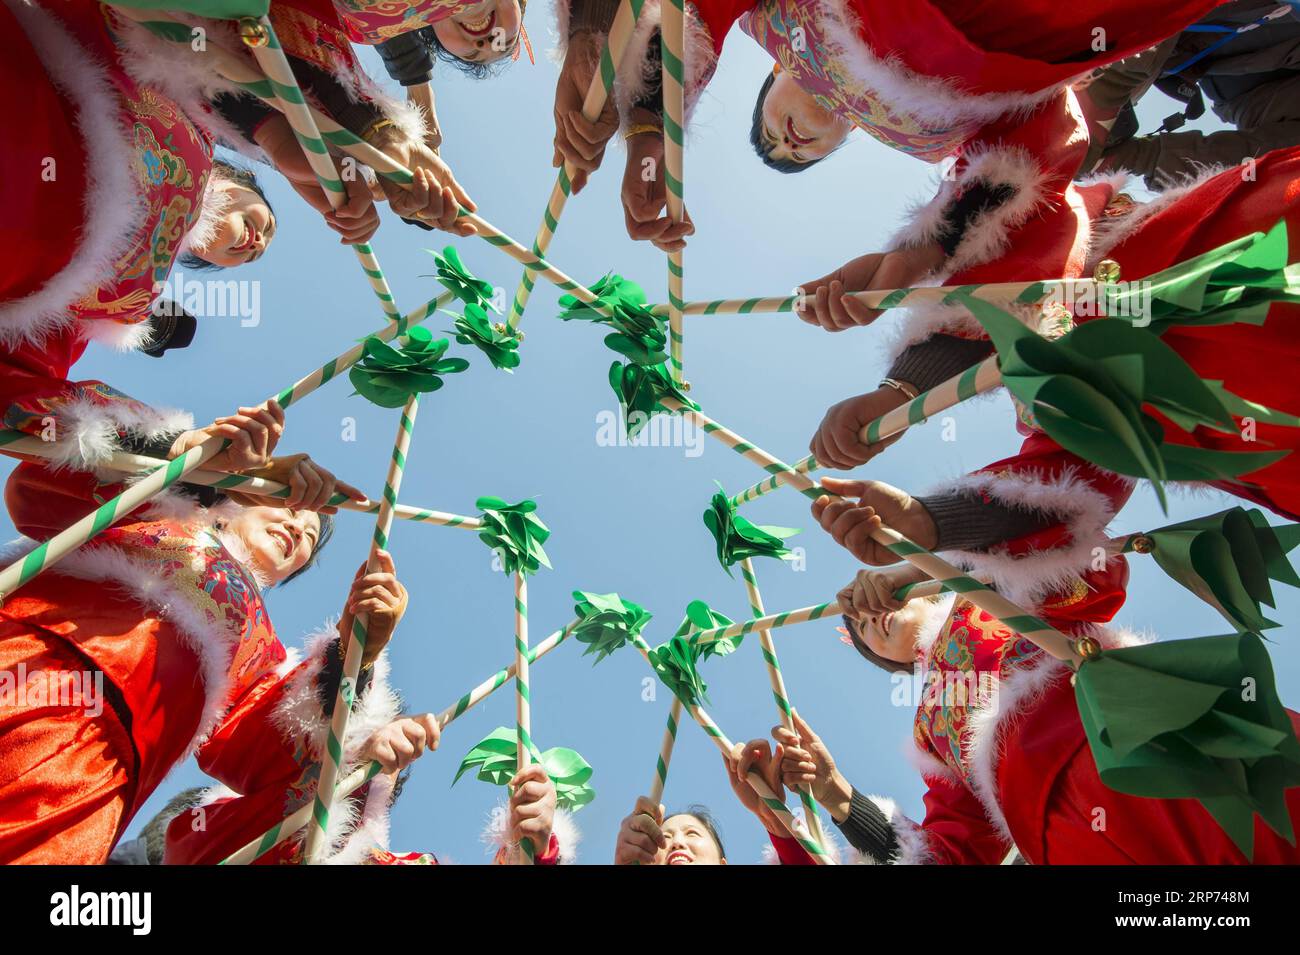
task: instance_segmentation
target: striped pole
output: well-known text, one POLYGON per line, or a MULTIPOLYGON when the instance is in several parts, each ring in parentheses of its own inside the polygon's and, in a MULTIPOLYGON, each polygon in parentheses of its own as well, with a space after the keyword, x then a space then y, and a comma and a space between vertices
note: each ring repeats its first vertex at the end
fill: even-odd
MULTIPOLYGON (((662 8, 661 45, 666 194, 667 213, 672 221, 681 222, 685 216, 684 197, 684 143, 685 103, 683 53, 684 49, 685 14, 683 0, 668 0, 667 6, 662 8)), ((676 251, 668 253, 668 295, 669 299, 670 369, 673 381, 680 386, 684 383, 683 370, 683 253, 676 251)))
MULTIPOLYGON (((237 865, 248 864, 304 827, 311 818, 312 805, 310 802, 219 863, 223 865, 237 865)), ((441 730, 514 677, 516 670, 513 661, 507 668, 501 669, 442 711, 436 718, 441 730)), ((356 769, 336 786, 335 800, 346 798, 380 772, 380 763, 372 761, 368 766, 356 769)), ((529 651, 529 662, 536 662, 566 639, 579 622, 575 620, 563 629, 552 634, 529 651)))
MULTIPOLYGON (((761 651, 764 659, 780 721, 787 730, 794 733, 793 708, 788 696, 775 646, 770 630, 758 630, 761 651)), ((799 795, 804 808, 804 815, 811 837, 824 848, 827 844, 816 802, 813 798, 810 787, 804 786, 799 787, 799 795)), ((747 558, 741 561, 740 566, 753 617, 760 618, 766 614, 751 558, 747 558)))
MULTIPOLYGON (((346 641, 343 653, 343 674, 336 694, 326 749, 322 757, 312 816, 314 825, 309 829, 304 860, 310 863, 318 862, 325 849, 325 836, 340 766, 344 757, 343 744, 367 640, 369 614, 355 614, 351 631, 351 640, 346 641)), ((366 573, 376 572, 378 552, 387 548, 398 494, 402 480, 412 432, 419 402, 419 394, 412 394, 402 411, 366 567, 366 573)))
POLYGON ((814 501, 827 493, 813 480, 714 421, 699 411, 693 410, 674 398, 666 397, 659 402, 667 410, 677 412, 690 419, 707 434, 711 435, 736 452, 772 474, 783 474, 786 482, 814 501))
MULTIPOLYGON (((906 601, 936 596, 951 592, 942 581, 930 579, 905 585, 894 592, 894 597, 899 600, 906 601)), ((991 583, 990 578, 980 575, 974 575, 974 579, 984 584, 991 583)))
MULTIPOLYGON (((932 416, 957 404, 1001 386, 1002 382, 996 353, 980 363, 953 377, 870 422, 860 430, 858 437, 862 444, 871 445, 900 433, 914 425, 922 423, 932 416)), ((772 491, 788 480, 787 472, 778 472, 773 476, 741 492, 730 499, 733 506, 739 506, 772 491)), ((811 455, 793 464, 794 471, 805 475, 821 466, 811 455)))
POLYGON ((388 319, 394 321, 400 318, 392 293, 381 267, 368 242, 352 245, 364 272, 388 319))
MULTIPOLYGON (((525 573, 521 567, 514 573, 516 718, 517 726, 517 772, 523 772, 531 763, 531 750, 533 745, 531 735, 528 641, 527 608, 527 587, 525 573)), ((535 848, 530 840, 524 839, 521 843, 521 848, 528 863, 533 863, 535 855, 535 848)))
MULTIPOLYGON (((605 106, 617 72, 641 11, 644 0, 621 0, 601 53, 598 69, 590 82, 582 108, 583 117, 593 123, 598 119, 605 106)), ((571 181, 576 171, 566 161, 560 169, 532 247, 532 252, 539 257, 544 256, 555 233, 571 190, 571 181)), ((511 306, 507 324, 512 330, 517 328, 535 284, 532 274, 525 268, 511 306)))
MULTIPOLYGON (((682 711, 681 700, 674 695, 670 708, 656 764, 656 773, 651 786, 649 798, 656 806, 661 803, 670 764, 674 749, 682 711)), ((695 628, 688 617, 678 629, 675 636, 684 636, 695 628)))
MULTIPOLYGON (((817 864, 835 864, 822 847, 803 832, 797 820, 785 805, 768 786, 759 773, 752 771, 746 779, 768 809, 776 815, 787 831, 810 855, 817 864)), ((696 721, 724 755, 730 757, 734 746, 703 708, 697 704, 681 701, 696 721)), ((636 636, 632 641, 647 662, 651 663, 651 649, 642 637, 636 636)))
MULTIPOLYGON (((950 304, 949 299, 955 293, 969 294, 1000 304, 1038 304, 1054 293, 1069 296, 1096 292, 1095 286, 1101 285, 1094 277, 981 284, 962 286, 913 287, 853 292, 847 293, 868 308, 879 310, 927 304, 950 304)), ((690 315, 746 314, 793 312, 803 295, 741 299, 729 299, 683 303, 683 314, 690 315)), ((651 305, 651 311, 658 316, 671 315, 671 303, 651 305)))

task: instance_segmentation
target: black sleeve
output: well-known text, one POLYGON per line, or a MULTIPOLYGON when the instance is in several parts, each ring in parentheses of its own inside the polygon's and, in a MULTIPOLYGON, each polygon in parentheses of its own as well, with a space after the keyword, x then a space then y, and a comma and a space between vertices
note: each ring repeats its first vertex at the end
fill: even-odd
POLYGON ((568 32, 569 38, 581 30, 595 33, 608 33, 619 6, 619 0, 570 0, 570 18, 568 32))
POLYGON ((375 46, 390 77, 404 87, 421 85, 431 80, 434 67, 434 57, 428 45, 423 38, 423 29, 400 34, 375 46))
POLYGON ((921 393, 967 370, 993 353, 992 343, 985 339, 966 339, 944 334, 936 334, 930 338, 907 348, 896 358, 888 373, 889 378, 910 384, 921 393))
POLYGON ((855 849, 874 860, 882 863, 890 861, 897 855, 899 848, 896 836, 888 819, 875 803, 858 792, 855 787, 852 792, 850 804, 850 814, 844 821, 835 823, 843 836, 855 849))
POLYGON ((661 35, 657 30, 647 46, 647 55, 644 68, 647 81, 647 88, 640 98, 633 103, 633 107, 647 110, 661 116, 663 115, 662 83, 662 62, 661 35))
POLYGON ((939 535, 935 551, 954 550, 979 551, 1016 538, 1048 529, 1058 522, 1043 512, 1030 511, 985 501, 975 494, 956 492, 914 498, 927 509, 934 521, 939 535))
POLYGON ((954 255, 971 222, 979 216, 1004 204, 1015 194, 1014 188, 1005 182, 992 187, 984 183, 975 183, 950 204, 945 211, 945 223, 943 232, 938 236, 938 242, 949 257, 954 255))
MULTIPOLYGON (((332 718, 334 706, 343 673, 343 658, 340 640, 334 640, 327 647, 324 666, 318 676, 317 687, 317 697, 326 718, 332 718)), ((371 681, 371 670, 362 668, 358 679, 355 695, 358 700, 366 691, 371 681)))

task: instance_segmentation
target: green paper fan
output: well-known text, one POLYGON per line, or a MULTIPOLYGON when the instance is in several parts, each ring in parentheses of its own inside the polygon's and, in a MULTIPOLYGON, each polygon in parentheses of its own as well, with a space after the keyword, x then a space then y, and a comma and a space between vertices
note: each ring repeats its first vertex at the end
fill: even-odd
MULTIPOLYGON (((545 769, 556 789, 558 808, 574 811, 594 800, 595 792, 589 783, 593 770, 583 757, 572 749, 556 747, 540 753, 532 746, 529 751, 533 762, 540 763, 545 769)), ((476 744, 462 760, 453 781, 452 786, 468 771, 475 770, 477 779, 499 786, 506 786, 518 771, 518 746, 516 729, 507 727, 498 727, 476 744)))
POLYGON ((482 308, 486 307, 498 311, 492 304, 495 289, 490 282, 478 278, 466 269, 455 247, 449 245, 440 253, 427 250, 434 258, 436 267, 436 279, 450 293, 467 305, 472 305, 482 308))
POLYGON ((711 499, 710 508, 703 513, 703 522, 715 539, 718 561, 730 576, 732 566, 746 559, 757 557, 770 557, 784 560, 792 557, 783 540, 800 532, 797 528, 756 525, 740 515, 719 483, 719 491, 711 499))
POLYGON ((615 363, 610 367, 609 380, 623 410, 625 429, 628 439, 634 438, 653 415, 663 412, 670 413, 661 403, 665 398, 673 398, 692 410, 698 410, 699 406, 685 395, 672 380, 665 363, 649 366, 615 363))
POLYGON ((517 351, 520 341, 519 333, 504 323, 492 323, 484 309, 479 305, 467 303, 462 316, 455 316, 454 334, 457 342, 463 345, 472 345, 485 354, 494 368, 511 371, 520 364, 520 356, 517 351))
POLYGON ((448 339, 434 339, 427 329, 417 326, 407 333, 405 343, 399 348, 374 336, 365 338, 362 357, 349 370, 349 379, 356 393, 380 407, 401 408, 413 394, 430 393, 442 388, 442 375, 462 372, 470 365, 465 359, 443 357, 449 346, 448 339))
POLYGON ((549 529, 536 515, 536 502, 527 499, 513 505, 499 498, 485 495, 476 501, 484 525, 478 535, 492 550, 500 555, 504 572, 510 575, 521 569, 525 575, 535 573, 543 566, 550 568, 549 560, 542 546, 550 535, 549 529))
POLYGON ((574 610, 580 621, 573 629, 571 634, 574 639, 586 645, 583 655, 596 654, 595 664, 630 643, 639 635, 652 616, 637 604, 622 599, 615 593, 603 594, 575 591, 571 594, 577 603, 574 610))

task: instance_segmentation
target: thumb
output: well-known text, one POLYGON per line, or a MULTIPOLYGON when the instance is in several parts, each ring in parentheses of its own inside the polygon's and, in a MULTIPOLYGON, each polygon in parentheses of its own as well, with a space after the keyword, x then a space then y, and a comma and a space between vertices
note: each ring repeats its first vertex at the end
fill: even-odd
POLYGON ((809 744, 819 739, 813 730, 801 716, 797 710, 793 709, 791 711, 793 723, 803 743, 809 744))
POLYGON ((848 480, 829 477, 824 477, 820 482, 823 488, 831 493, 844 497, 856 497, 860 498, 866 493, 867 487, 865 481, 855 480, 848 480))

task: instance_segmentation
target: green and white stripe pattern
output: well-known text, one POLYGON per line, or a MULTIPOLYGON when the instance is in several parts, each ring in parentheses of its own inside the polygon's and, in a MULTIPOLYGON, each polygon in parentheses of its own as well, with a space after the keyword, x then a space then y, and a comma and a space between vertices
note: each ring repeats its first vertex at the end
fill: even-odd
POLYGON ((674 695, 667 719, 659 753, 656 763, 656 771, 649 796, 650 801, 657 805, 661 803, 674 748, 682 711, 682 701, 674 695))
POLYGON ((392 292, 369 242, 352 245, 375 295, 379 298, 386 316, 391 322, 401 318, 394 301, 392 292))
MULTIPOLYGON (((351 634, 343 653, 343 674, 336 696, 325 751, 322 758, 313 811, 313 826, 308 832, 305 859, 308 863, 317 863, 325 849, 325 835, 339 771, 343 758, 343 743, 367 640, 369 614, 357 614, 354 619, 351 634)), ((365 571, 372 574, 377 568, 377 554, 388 547, 388 541, 419 402, 419 396, 413 393, 403 408, 365 571)))
MULTIPOLYGON (((312 804, 309 803, 222 861, 222 865, 238 865, 247 864, 303 828, 311 818, 312 804)), ((438 728, 443 729, 513 678, 516 665, 512 662, 508 667, 500 670, 461 697, 437 716, 438 728)), ((381 767, 378 762, 371 762, 368 766, 359 768, 350 774, 335 787, 335 799, 346 798, 380 772, 381 767)), ((536 662, 566 639, 579 622, 575 620, 563 629, 553 634, 529 650, 529 662, 536 662)))
MULTIPOLYGON (((684 219, 684 145, 685 101, 683 60, 685 23, 684 0, 669 0, 662 8, 662 87, 665 155, 666 202, 668 215, 675 223, 684 219)), ((683 308, 684 304, 682 251, 668 252, 669 342, 670 347, 669 362, 673 382, 683 384, 683 308)))
MULTIPOLYGON (((916 582, 902 587, 895 591, 894 596, 897 600, 907 601, 929 597, 951 592, 942 581, 930 579, 916 582)), ((989 579, 982 577, 974 577, 982 583, 989 583, 989 579)))
MULTIPOLYGON (((810 855, 817 864, 835 864, 819 843, 810 838, 784 803, 776 795, 757 772, 751 772, 747 780, 763 802, 780 820, 788 832, 810 855)), ((682 701, 692 716, 723 754, 729 757, 734 747, 731 742, 701 706, 682 701)), ((651 649, 642 637, 637 636, 632 641, 647 662, 651 663, 651 649)))
POLYGON ((706 643, 718 640, 743 636, 753 632, 775 629, 785 626, 809 622, 843 613, 842 608, 836 600, 828 603, 763 616, 721 627, 702 630, 692 636, 692 643, 706 643))
MULTIPOLYGON (((531 737, 528 630, 527 615, 527 589, 525 573, 521 567, 514 575, 515 633, 515 668, 517 743, 517 770, 522 773, 530 764, 533 745, 531 737)), ((535 854, 533 843, 525 838, 520 844, 525 856, 531 863, 535 854)))
POLYGON ((809 498, 814 500, 827 493, 813 480, 714 421, 702 413, 689 408, 674 398, 666 397, 659 402, 666 410, 678 412, 731 449, 770 473, 785 475, 785 481, 809 498))
MULTIPOLYGON (((980 363, 953 377, 870 422, 859 433, 859 440, 867 446, 898 434, 916 424, 922 423, 934 415, 973 397, 1000 387, 1002 382, 995 354, 980 363)), ((739 506, 774 490, 789 479, 785 471, 779 473, 741 492, 730 499, 733 506, 739 506)), ((806 474, 819 468, 820 464, 810 455, 793 464, 793 470, 806 474)))
MULTIPOLYGON (((590 82, 582 108, 583 116, 590 122, 595 122, 603 111, 614 82, 618 66, 621 61, 641 11, 644 0, 622 0, 611 26, 601 53, 598 70, 590 82)), ((533 254, 544 257, 555 233, 571 190, 571 180, 575 171, 566 161, 560 169, 532 247, 533 254)), ((517 328, 536 283, 529 271, 525 269, 512 303, 507 323, 511 329, 517 328)))
MULTIPOLYGON (((761 648, 780 721, 787 730, 794 732, 793 713, 773 639, 769 630, 759 630, 758 634, 761 648)), ((808 786, 798 789, 810 835, 820 845, 825 847, 826 839, 821 823, 818 807, 808 786)), ((765 610, 757 582, 752 559, 746 558, 739 563, 753 617, 758 618, 765 616, 765 610)))

